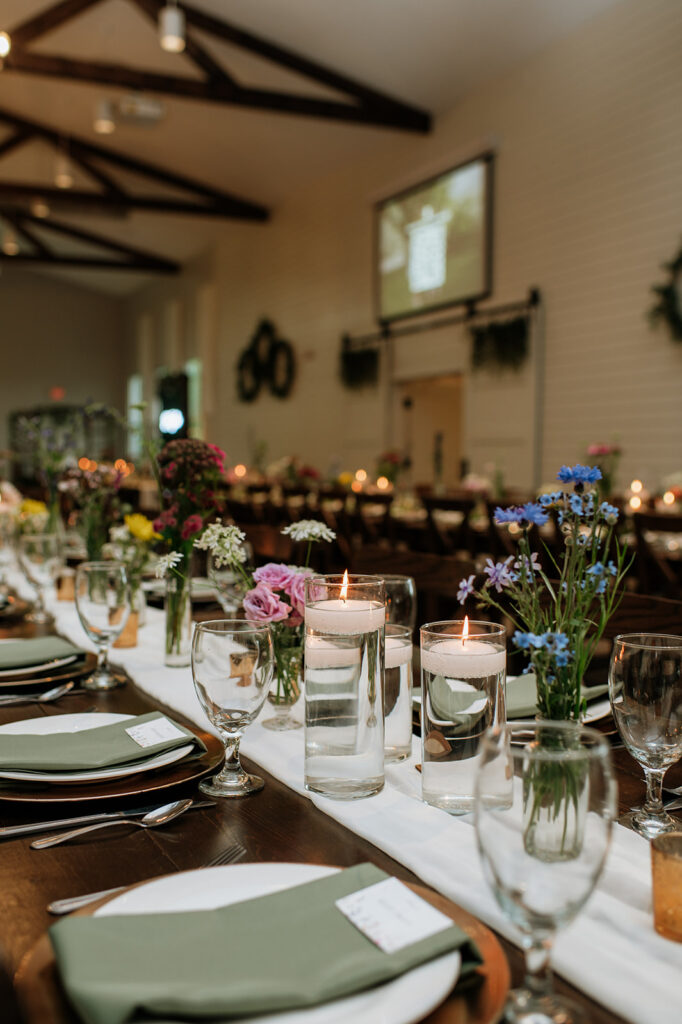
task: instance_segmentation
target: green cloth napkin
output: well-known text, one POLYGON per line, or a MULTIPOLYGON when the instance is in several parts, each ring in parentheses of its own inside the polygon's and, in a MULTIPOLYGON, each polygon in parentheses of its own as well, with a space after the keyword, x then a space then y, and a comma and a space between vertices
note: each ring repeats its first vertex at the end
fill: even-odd
POLYGON ((121 766, 147 760, 150 756, 191 743, 200 751, 206 750, 200 739, 188 730, 161 713, 156 711, 111 725, 95 727, 84 731, 34 735, 0 733, 0 768, 11 770, 61 771, 98 769, 114 766, 121 766), (134 726, 142 726, 157 719, 171 722, 176 736, 143 747, 125 731, 134 726))
POLYGON ((486 714, 486 703, 481 707, 481 701, 485 701, 487 694, 483 691, 479 691, 472 687, 462 690, 453 689, 446 678, 442 676, 434 676, 429 688, 429 696, 433 715, 436 720, 454 724, 459 731, 464 730, 469 731, 473 730, 486 714))
MULTIPOLYGON (((537 711, 537 701, 536 678, 532 672, 512 679, 507 679, 506 690, 506 702, 507 718, 517 718, 534 717, 537 711)), ((593 687, 582 686, 582 694, 588 703, 608 693, 608 684, 601 684, 593 687)))
POLYGON ((0 644, 0 670, 20 669, 43 664, 48 661, 72 656, 85 657, 86 651, 59 637, 53 636, 47 636, 33 639, 16 641, 0 644))
POLYGON ((341 998, 387 981, 431 959, 459 948, 463 959, 460 978, 476 969, 482 961, 476 946, 456 925, 392 954, 384 953, 351 924, 334 904, 337 899, 386 879, 387 875, 372 864, 363 864, 301 886, 211 911, 108 917, 74 917, 59 922, 49 930, 62 982, 70 1000, 85 1024, 122 1024, 143 1019, 225 1021, 236 1016, 282 1011, 341 998))

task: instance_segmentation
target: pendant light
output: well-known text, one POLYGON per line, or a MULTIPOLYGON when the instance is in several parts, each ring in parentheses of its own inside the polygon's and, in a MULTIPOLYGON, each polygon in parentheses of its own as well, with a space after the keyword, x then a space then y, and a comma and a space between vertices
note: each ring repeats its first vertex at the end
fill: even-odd
POLYGON ((2 250, 5 255, 10 256, 16 256, 19 252, 19 246, 14 232, 11 228, 6 227, 3 235, 2 250))
POLYGON ((159 12, 158 28, 160 45, 166 52, 179 53, 185 49, 185 16, 183 10, 177 6, 177 0, 170 0, 159 12))

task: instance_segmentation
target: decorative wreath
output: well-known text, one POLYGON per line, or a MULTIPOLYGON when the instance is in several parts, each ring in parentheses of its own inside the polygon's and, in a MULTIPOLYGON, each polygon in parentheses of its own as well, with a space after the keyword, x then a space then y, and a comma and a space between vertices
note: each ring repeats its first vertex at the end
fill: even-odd
POLYGON ((655 323, 662 318, 667 322, 674 340, 682 342, 682 245, 673 261, 662 265, 663 269, 667 270, 670 276, 668 284, 652 286, 652 291, 658 296, 658 300, 649 313, 650 320, 655 323))
POLYGON ((276 327, 268 320, 263 318, 258 325, 247 346, 242 352, 237 365, 237 388, 240 401, 251 402, 258 396, 262 384, 267 382, 272 394, 280 398, 287 398, 292 389, 296 367, 294 352, 290 343, 277 337, 276 327))

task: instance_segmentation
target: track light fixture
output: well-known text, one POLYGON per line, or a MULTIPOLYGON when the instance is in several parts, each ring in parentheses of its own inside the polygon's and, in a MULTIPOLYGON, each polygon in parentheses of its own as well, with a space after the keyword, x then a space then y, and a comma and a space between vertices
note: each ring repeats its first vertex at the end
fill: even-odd
POLYGON ((183 10, 177 6, 177 0, 170 0, 159 12, 158 28, 160 45, 166 52, 179 53, 185 49, 185 16, 183 10))

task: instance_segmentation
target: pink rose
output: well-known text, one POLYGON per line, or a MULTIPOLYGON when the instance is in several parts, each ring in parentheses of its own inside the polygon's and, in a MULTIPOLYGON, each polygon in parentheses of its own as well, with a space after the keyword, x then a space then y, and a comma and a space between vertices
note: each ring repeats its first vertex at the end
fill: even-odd
POLYGON ((300 618, 304 617, 305 603, 305 583, 306 579, 313 575, 312 570, 308 569, 303 569, 293 574, 286 589, 286 592, 290 598, 293 608, 300 618))
POLYGON ((281 601, 265 583, 259 582, 256 587, 247 592, 243 600, 243 604, 247 619, 252 622, 273 622, 282 621, 287 618, 291 610, 289 605, 281 601))
POLYGON ((291 580, 295 574, 295 570, 281 563, 267 563, 267 564, 255 570, 252 577, 259 583, 263 583, 273 590, 286 590, 291 580))
POLYGON ((201 531, 203 524, 203 518, 198 514, 191 514, 185 521, 182 527, 181 536, 184 541, 201 531))

